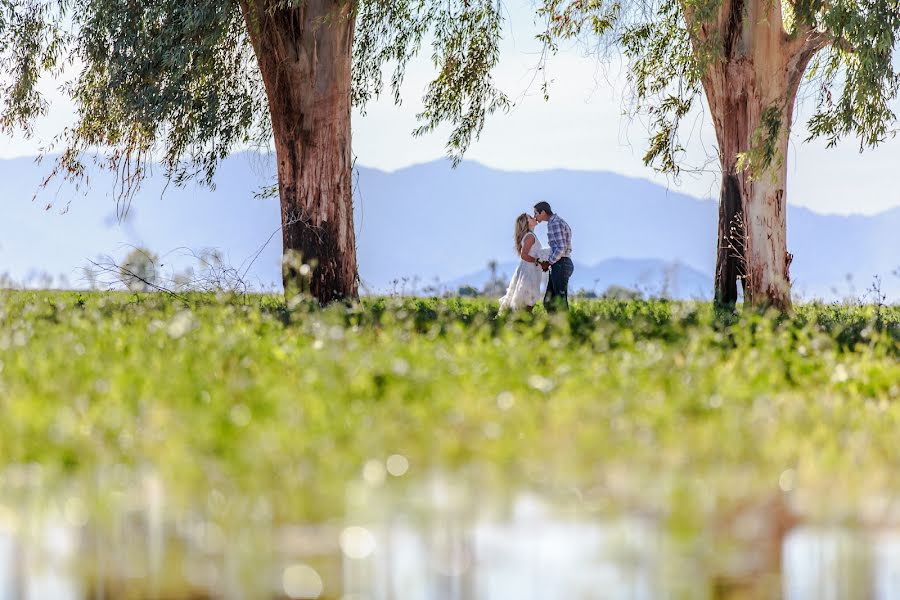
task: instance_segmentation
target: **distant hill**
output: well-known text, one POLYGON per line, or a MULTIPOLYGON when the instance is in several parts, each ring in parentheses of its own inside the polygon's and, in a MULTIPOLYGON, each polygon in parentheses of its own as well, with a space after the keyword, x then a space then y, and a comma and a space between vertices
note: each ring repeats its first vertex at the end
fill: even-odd
MULTIPOLYGON (((574 228, 575 286, 601 291, 604 283, 660 289, 668 272, 677 274, 677 296, 694 297, 697 286, 707 296, 714 267, 716 204, 672 191, 647 181, 610 173, 558 170, 535 172, 498 171, 469 161, 452 170, 446 161, 434 161, 389 173, 360 167, 355 178, 360 274, 367 291, 388 292, 400 279, 452 283, 475 277, 492 259, 504 264, 515 261, 512 247, 512 221, 539 200, 547 200, 574 228)), ((0 177, 4 182, 0 232, 0 271, 15 280, 39 282, 38 274, 63 275, 75 286, 88 259, 105 254, 123 257, 129 244, 142 245, 164 255, 172 268, 192 261, 177 248, 219 248, 231 265, 245 265, 247 279, 260 288, 280 287, 280 255, 278 200, 253 197, 275 178, 270 158, 241 153, 227 159, 218 174, 215 191, 196 186, 166 189, 162 173, 157 173, 144 184, 123 224, 116 221, 110 174, 92 173, 86 197, 64 185, 43 190, 35 203, 31 199, 51 165, 27 159, 0 160, 0 177)), ((892 297, 900 300, 900 279, 890 273, 900 265, 900 208, 874 216, 823 215, 792 206, 788 210, 788 241, 795 258, 791 268, 796 292, 807 298, 861 294, 877 274, 892 297)))
MULTIPOLYGON (((422 281, 458 281, 471 278, 492 259, 504 263, 515 260, 512 249, 512 221, 517 213, 530 210, 537 200, 547 200, 574 228, 574 260, 582 265, 598 265, 611 259, 654 260, 659 264, 678 263, 712 280, 715 262, 717 207, 715 201, 697 199, 642 180, 611 173, 558 170, 538 172, 510 172, 491 169, 476 163, 464 163, 454 170, 442 161, 418 165, 390 173, 361 168, 358 185, 362 210, 359 231, 361 273, 372 289, 383 289, 399 277, 419 276, 422 281)), ((900 264, 900 208, 874 216, 821 215, 800 207, 788 206, 788 243, 795 257, 791 268, 795 292, 804 297, 836 298, 852 293, 860 295, 878 274, 882 277, 884 288, 895 298, 900 300, 900 278, 891 274, 900 264)), ((576 271, 576 284, 591 289, 595 278, 582 269, 576 271)), ((544 226, 537 231, 544 238, 544 226)), ((635 278, 628 272, 625 281, 635 278)))

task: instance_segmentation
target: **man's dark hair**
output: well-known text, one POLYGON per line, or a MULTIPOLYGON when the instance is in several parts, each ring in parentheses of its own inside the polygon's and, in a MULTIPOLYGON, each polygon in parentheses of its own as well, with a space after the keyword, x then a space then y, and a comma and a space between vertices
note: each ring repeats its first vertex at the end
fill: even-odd
POLYGON ((545 212, 549 215, 553 215, 552 209, 549 203, 542 201, 534 205, 535 212, 545 212))

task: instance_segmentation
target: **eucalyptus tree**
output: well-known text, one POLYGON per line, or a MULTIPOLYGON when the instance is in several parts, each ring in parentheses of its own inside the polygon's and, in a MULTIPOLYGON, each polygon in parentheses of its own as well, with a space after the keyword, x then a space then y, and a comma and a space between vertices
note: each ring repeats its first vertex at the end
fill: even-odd
POLYGON ((85 177, 87 156, 117 173, 117 198, 129 203, 151 163, 159 160, 173 183, 182 184, 196 177, 210 184, 221 161, 234 149, 274 144, 281 211, 285 290, 301 286, 323 302, 357 295, 358 283, 352 203, 351 106, 362 106, 382 90, 382 72, 392 68, 390 82, 397 102, 407 63, 427 38, 438 74, 426 89, 418 134, 445 122, 452 126, 447 150, 457 157, 480 131, 487 114, 508 104, 504 95, 494 86, 490 73, 498 59, 501 21, 500 5, 490 0, 158 0, 151 2, 124 0, 0 0, 0 61, 5 72, 0 81, 0 126, 30 131, 35 118, 49 110, 39 82, 45 74, 67 81, 62 89, 77 109, 76 121, 57 140, 63 150, 54 172, 75 180, 85 177))
POLYGON ((797 95, 804 78, 810 82, 818 97, 816 111, 809 122, 810 138, 824 136, 830 146, 846 136, 857 136, 861 149, 877 145, 889 136, 895 117, 890 104, 896 97, 900 81, 892 61, 900 28, 900 0, 635 0, 545 0, 538 10, 548 25, 541 37, 551 49, 564 38, 600 36, 601 47, 620 47, 629 64, 628 73, 638 105, 649 114, 652 130, 645 162, 662 171, 677 173, 684 160, 684 149, 679 141, 679 125, 704 94, 716 132, 721 173, 715 289, 717 301, 730 304, 737 300, 737 281, 742 282, 746 302, 786 309, 791 305, 789 267, 793 256, 787 251, 785 198, 787 151, 797 95))

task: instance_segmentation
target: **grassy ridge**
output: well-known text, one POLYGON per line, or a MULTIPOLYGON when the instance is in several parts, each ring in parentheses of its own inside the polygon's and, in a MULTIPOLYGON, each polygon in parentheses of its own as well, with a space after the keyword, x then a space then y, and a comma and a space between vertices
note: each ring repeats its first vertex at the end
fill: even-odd
POLYGON ((195 295, 183 302, 162 296, 119 293, 7 292, 0 297, 0 483, 8 499, 36 488, 51 496, 62 491, 98 498, 134 487, 149 470, 165 481, 175 506, 207 508, 210 489, 229 499, 225 509, 239 515, 261 496, 270 502, 278 519, 316 519, 340 515, 346 482, 359 479, 365 461, 400 454, 409 460, 409 480, 433 470, 478 470, 479 476, 514 486, 552 490, 577 489, 602 501, 668 511, 679 497, 695 507, 765 494, 780 488, 806 496, 810 512, 851 508, 859 497, 898 491, 892 476, 900 465, 896 438, 900 417, 900 307, 805 305, 788 318, 754 315, 719 317, 708 304, 657 301, 577 303, 566 317, 496 317, 496 303, 473 300, 368 299, 357 305, 320 309, 267 296, 235 298, 195 295), (839 483, 842 494, 821 494, 839 483))

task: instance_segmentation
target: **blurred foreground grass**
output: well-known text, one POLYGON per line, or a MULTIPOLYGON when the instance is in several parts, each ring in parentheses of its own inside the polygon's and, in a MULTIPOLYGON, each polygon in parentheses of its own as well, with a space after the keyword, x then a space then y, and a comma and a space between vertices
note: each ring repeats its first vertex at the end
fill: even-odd
POLYGON ((496 303, 475 300, 365 299, 360 304, 319 309, 303 303, 288 308, 280 297, 191 295, 185 302, 161 296, 124 293, 4 292, 0 298, 0 489, 9 503, 18 497, 91 498, 88 508, 101 508, 149 472, 164 482, 171 507, 244 515, 263 497, 277 521, 328 519, 342 515, 347 483, 360 480, 367 466, 394 456, 396 486, 434 472, 471 472, 502 487, 572 493, 599 506, 666 512, 682 503, 699 510, 780 492, 796 494, 811 515, 819 511, 851 515, 864 499, 900 492, 898 430, 900 423, 900 307, 802 305, 788 319, 752 314, 721 317, 707 303, 587 301, 575 304, 570 314, 553 320, 545 315, 496 317, 496 303))

